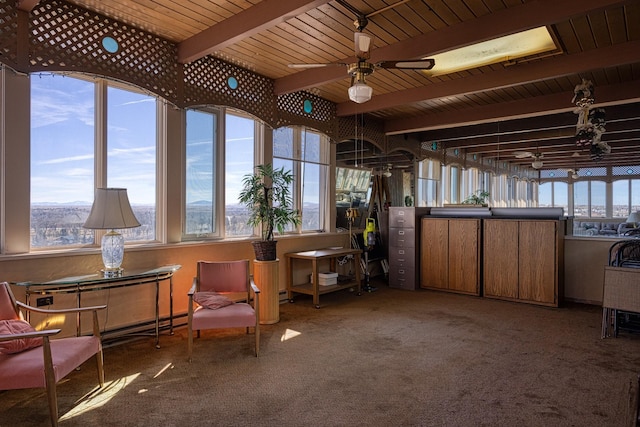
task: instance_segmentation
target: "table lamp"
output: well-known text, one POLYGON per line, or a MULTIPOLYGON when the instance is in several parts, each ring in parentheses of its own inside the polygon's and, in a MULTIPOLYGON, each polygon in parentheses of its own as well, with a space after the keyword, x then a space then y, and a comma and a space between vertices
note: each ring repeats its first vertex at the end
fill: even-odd
POLYGON ((101 246, 102 257, 104 265, 103 273, 105 277, 118 277, 122 275, 122 270, 121 265, 124 254, 124 237, 114 229, 134 228, 141 225, 135 216, 130 205, 127 194, 127 190, 123 188, 96 188, 95 199, 90 213, 83 227, 90 229, 103 229, 110 230, 102 237, 101 246))
POLYGON ((640 223, 640 211, 638 211, 630 213, 626 221, 628 223, 633 224, 634 229, 635 228, 638 227, 638 223, 640 223))

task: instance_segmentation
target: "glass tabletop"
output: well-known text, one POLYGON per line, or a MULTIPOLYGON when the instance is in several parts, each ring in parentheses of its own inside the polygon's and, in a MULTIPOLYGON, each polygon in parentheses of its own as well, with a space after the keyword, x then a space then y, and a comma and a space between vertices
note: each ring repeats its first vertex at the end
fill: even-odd
POLYGON ((125 269, 119 277, 104 277, 102 273, 98 272, 91 274, 65 277, 48 281, 33 281, 11 282, 17 286, 23 286, 27 287, 32 286, 63 285, 84 285, 94 283, 101 283, 116 282, 128 280, 133 280, 139 278, 146 278, 156 276, 171 275, 182 267, 176 264, 147 269, 125 269))

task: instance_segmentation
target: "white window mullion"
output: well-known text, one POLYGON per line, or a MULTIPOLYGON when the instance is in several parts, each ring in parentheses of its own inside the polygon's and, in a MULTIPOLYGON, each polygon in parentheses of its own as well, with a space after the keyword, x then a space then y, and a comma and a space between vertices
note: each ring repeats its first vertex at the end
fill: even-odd
POLYGON ((97 80, 95 87, 95 137, 94 144, 95 148, 94 152, 95 174, 95 188, 102 188, 107 186, 107 101, 107 92, 108 86, 104 80, 97 80))

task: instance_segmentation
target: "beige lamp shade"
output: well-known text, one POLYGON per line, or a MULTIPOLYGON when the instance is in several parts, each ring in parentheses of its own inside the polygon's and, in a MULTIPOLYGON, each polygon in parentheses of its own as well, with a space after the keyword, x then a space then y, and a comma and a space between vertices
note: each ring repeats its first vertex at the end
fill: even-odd
POLYGON ((639 222, 640 224, 640 211, 636 211, 631 213, 630 214, 626 221, 628 223, 633 223, 636 227, 639 222))
POLYGON ((126 188, 96 188, 95 199, 89 216, 83 226, 89 229, 120 229, 137 227, 141 225, 135 216, 130 205, 126 188))

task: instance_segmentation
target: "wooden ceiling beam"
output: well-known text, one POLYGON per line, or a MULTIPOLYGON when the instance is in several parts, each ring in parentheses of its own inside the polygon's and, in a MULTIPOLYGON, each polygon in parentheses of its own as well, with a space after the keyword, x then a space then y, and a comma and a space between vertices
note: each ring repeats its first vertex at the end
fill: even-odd
POLYGON ((331 0, 263 0, 255 5, 220 22, 178 44, 178 62, 183 64, 191 62, 241 41, 271 27, 272 27, 329 2, 331 0))
POLYGON ((17 3, 17 9, 28 12, 31 12, 39 2, 41 0, 18 0, 17 3))
MULTIPOLYGON (((573 93, 562 92, 558 94, 539 96, 524 100, 505 102, 466 109, 432 114, 402 119, 389 120, 385 122, 384 131, 390 135, 434 129, 442 129, 457 126, 461 123, 470 125, 512 119, 532 117, 542 114, 555 114, 565 112, 571 112, 576 108, 571 103, 573 93)), ((606 106, 614 103, 637 102, 640 98, 640 80, 621 84, 597 87, 596 106, 606 106)))
MULTIPOLYGON (((437 33, 428 33, 396 43, 373 49, 371 53, 371 62, 399 59, 416 59, 510 34, 567 20, 574 16, 629 2, 618 0, 565 0, 560 2, 556 0, 538 0, 488 14, 471 21, 466 21, 449 27, 438 29, 437 33)), ((274 90, 277 96, 327 84, 344 78, 348 75, 343 67, 330 67, 309 69, 274 80, 274 90)), ((353 56, 335 62, 348 63, 355 62, 353 56)))

